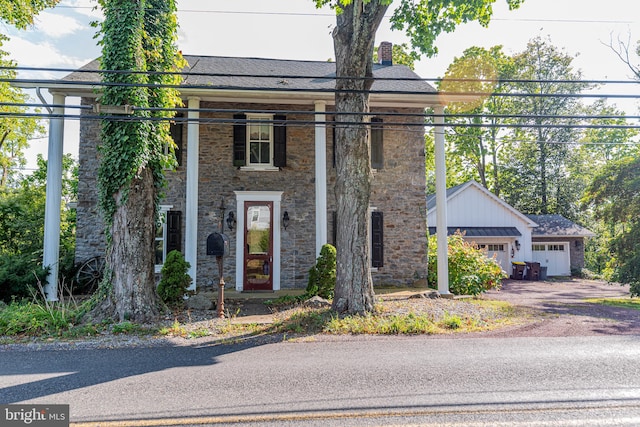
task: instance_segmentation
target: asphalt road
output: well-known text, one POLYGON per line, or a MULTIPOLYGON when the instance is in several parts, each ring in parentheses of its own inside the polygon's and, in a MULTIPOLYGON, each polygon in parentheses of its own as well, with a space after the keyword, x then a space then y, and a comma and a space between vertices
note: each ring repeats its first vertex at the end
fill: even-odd
POLYGON ((507 338, 431 339, 418 337, 343 338, 310 342, 267 343, 257 340, 231 345, 203 345, 172 347, 76 350, 0 351, 0 403, 70 404, 72 422, 99 422, 101 426, 154 425, 222 425, 238 422, 242 425, 319 425, 534 426, 609 426, 640 425, 640 336, 604 336, 549 338, 507 338))

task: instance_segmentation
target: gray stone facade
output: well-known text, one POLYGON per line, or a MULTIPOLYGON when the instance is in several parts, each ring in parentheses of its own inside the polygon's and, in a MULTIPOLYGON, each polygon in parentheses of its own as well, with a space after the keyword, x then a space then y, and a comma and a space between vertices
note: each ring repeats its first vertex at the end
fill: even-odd
MULTIPOLYGON (((233 167, 233 125, 211 119, 232 119, 232 113, 201 113, 199 167, 198 248, 197 287, 217 283, 217 266, 214 258, 206 255, 206 237, 220 228, 222 202, 226 206, 225 215, 237 209, 234 191, 283 191, 281 210, 289 213, 291 220, 287 229, 281 229, 281 288, 306 288, 309 268, 315 263, 315 178, 314 141, 313 106, 293 105, 259 105, 260 110, 287 111, 287 120, 308 123, 287 125, 287 166, 277 171, 249 171, 233 167)), ((371 272, 375 285, 409 285, 426 275, 425 165, 423 128, 408 125, 404 122, 416 122, 416 117, 384 116, 384 167, 375 171, 370 206, 384 214, 384 266, 371 272)), ((99 121, 82 120, 81 124, 78 216, 76 260, 81 260, 104 253, 103 227, 97 209, 97 182, 99 121)), ((192 154, 187 151, 187 126, 183 126, 183 164, 174 171, 168 172, 168 184, 163 204, 183 212, 182 227, 184 237, 185 209, 186 158, 192 154)), ((332 243, 333 230, 332 213, 335 209, 332 129, 328 126, 326 149, 328 176, 328 241, 332 243)), ((235 285, 236 231, 229 232, 225 223, 225 232, 230 238, 230 256, 225 259, 224 276, 228 286, 235 285)), ((257 110, 256 104, 236 104, 201 102, 201 109, 257 110)), ((422 114, 420 109, 386 109, 372 111, 373 115, 384 112, 422 114)), ((326 118, 332 119, 329 110, 326 118)))

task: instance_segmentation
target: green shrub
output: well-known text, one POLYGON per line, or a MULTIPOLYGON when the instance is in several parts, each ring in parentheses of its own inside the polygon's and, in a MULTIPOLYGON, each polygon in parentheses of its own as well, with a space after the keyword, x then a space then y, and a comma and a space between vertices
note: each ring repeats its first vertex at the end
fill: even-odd
POLYGON ((317 258, 315 266, 309 270, 309 276, 308 285, 306 289, 306 295, 309 297, 317 295, 326 299, 332 299, 334 295, 336 280, 336 251, 335 247, 329 244, 325 244, 321 249, 320 256, 317 258))
MULTIPOLYGON (((451 293, 461 295, 477 295, 490 289, 500 287, 502 279, 507 277, 496 260, 486 256, 486 252, 472 243, 465 241, 460 232, 448 237, 448 252, 449 288, 451 293)), ((429 236, 428 259, 428 284, 432 287, 437 287, 437 251, 436 236, 429 236)))
POLYGON ((38 281, 43 284, 46 282, 46 270, 41 267, 40 261, 36 256, 28 254, 6 254, 0 256, 0 300, 8 303, 14 298, 19 299, 31 296, 32 290, 37 288, 38 281))
POLYGON ((72 329, 78 324, 86 309, 84 305, 78 305, 73 302, 67 303, 63 301, 54 304, 42 303, 37 301, 31 302, 24 300, 20 302, 14 301, 0 310, 0 336, 5 335, 9 336, 22 335, 31 336, 54 335, 59 335, 72 329))
POLYGON ((159 297, 168 305, 173 306, 181 304, 191 282, 191 279, 187 272, 190 267, 190 265, 184 258, 181 252, 173 249, 167 256, 161 271, 161 279, 157 289, 159 297))

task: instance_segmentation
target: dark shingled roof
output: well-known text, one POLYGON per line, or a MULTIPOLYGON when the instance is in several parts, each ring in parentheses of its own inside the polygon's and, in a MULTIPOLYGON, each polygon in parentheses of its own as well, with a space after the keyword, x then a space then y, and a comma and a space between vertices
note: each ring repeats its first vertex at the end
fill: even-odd
MULTIPOLYGON (((522 235, 516 227, 447 227, 447 235, 453 235, 457 231, 461 232, 467 237, 518 237, 522 235)), ((429 234, 432 235, 436 233, 436 227, 429 227, 429 234)))
MULTIPOLYGON (((201 86, 214 89, 236 89, 290 91, 333 91, 335 87, 335 77, 336 67, 334 62, 272 59, 183 55, 189 65, 184 71, 194 73, 186 77, 182 84, 197 88, 201 86)), ((374 78, 383 80, 376 80, 370 92, 410 92, 420 94, 436 94, 435 88, 423 80, 405 65, 389 65, 373 64, 374 78)), ((63 80, 90 84, 100 81, 100 74, 83 72, 98 70, 99 61, 95 60, 79 69, 83 71, 68 74, 63 80)))
POLYGON ((589 230, 581 226, 558 214, 550 214, 546 215, 525 215, 539 225, 532 230, 532 237, 549 236, 558 237, 562 236, 567 237, 591 237, 596 235, 589 230))

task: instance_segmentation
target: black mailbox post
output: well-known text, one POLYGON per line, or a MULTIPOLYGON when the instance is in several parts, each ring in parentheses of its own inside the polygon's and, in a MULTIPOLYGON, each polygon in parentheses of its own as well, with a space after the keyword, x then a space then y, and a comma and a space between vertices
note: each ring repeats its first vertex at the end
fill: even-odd
POLYGON ((225 285, 223 277, 223 257, 229 255, 229 239, 224 233, 214 232, 207 237, 207 255, 215 256, 218 264, 219 274, 219 283, 217 313, 219 318, 224 318, 224 285, 225 285))
POLYGON ((207 241, 207 255, 219 256, 223 257, 229 255, 229 239, 224 233, 214 232, 208 236, 207 241))

